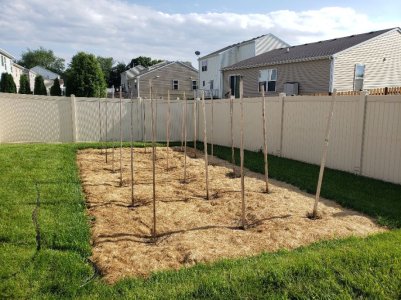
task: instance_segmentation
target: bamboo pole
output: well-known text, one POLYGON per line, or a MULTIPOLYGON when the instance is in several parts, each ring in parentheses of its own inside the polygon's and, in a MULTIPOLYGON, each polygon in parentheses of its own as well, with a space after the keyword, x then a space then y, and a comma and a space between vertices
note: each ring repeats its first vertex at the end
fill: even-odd
POLYGON ((154 101, 155 100, 151 99, 151 110, 152 116, 151 120, 152 120, 151 124, 152 130, 152 171, 153 199, 153 225, 152 236, 155 240, 157 234, 156 225, 156 181, 155 166, 156 156, 155 135, 155 118, 154 105, 154 101))
POLYGON ((107 105, 108 101, 106 98, 105 105, 105 157, 106 165, 108 162, 108 144, 107 146, 108 138, 107 134, 108 130, 108 112, 107 105))
POLYGON ((213 92, 211 89, 211 156, 213 160, 214 154, 214 105, 213 92))
POLYGON ((100 149, 100 153, 103 154, 102 139, 102 129, 101 112, 101 101, 99 98, 98 107, 98 111, 99 127, 99 137, 100 149))
POLYGON ((183 151, 184 137, 184 119, 185 107, 184 103, 181 102, 182 106, 182 110, 181 127, 181 151, 183 151))
POLYGON ((120 140, 120 183, 119 183, 121 188, 123 186, 122 171, 122 144, 123 140, 122 129, 122 92, 121 87, 120 85, 120 90, 119 97, 120 95, 119 110, 119 122, 120 140))
POLYGON ((268 173, 268 157, 267 150, 268 152, 267 145, 267 139, 266 120, 266 109, 265 92, 263 87, 262 90, 262 108, 263 128, 263 140, 264 144, 263 148, 264 154, 264 161, 265 181, 265 193, 269 193, 268 173))
POLYGON ((205 100, 204 91, 202 91, 202 103, 204 130, 203 134, 204 140, 204 145, 205 165, 205 170, 206 190, 206 199, 209 200, 209 187, 208 168, 208 160, 207 141, 207 136, 206 121, 206 117, 205 100))
POLYGON ((143 127, 144 135, 143 140, 144 144, 143 144, 145 149, 145 153, 147 153, 146 140, 147 139, 146 132, 146 98, 145 100, 144 98, 142 103, 143 103, 142 107, 143 111, 143 127))
POLYGON ((170 118, 171 114, 170 105, 170 90, 168 90, 167 93, 168 93, 167 104, 167 124, 166 128, 167 132, 166 134, 167 144, 166 150, 166 154, 167 172, 169 169, 169 151, 170 133, 170 118))
POLYGON ((332 96, 331 105, 326 128, 324 146, 323 144, 323 149, 321 162, 319 175, 317 188, 313 210, 312 214, 309 216, 313 219, 319 218, 318 217, 318 204, 320 199, 320 195, 322 183, 324 172, 327 155, 330 135, 331 131, 334 109, 336 94, 336 89, 334 89, 332 96))
POLYGON ((241 116, 241 137, 240 154, 241 176, 241 201, 242 203, 241 218, 242 227, 245 231, 246 227, 246 214, 245 209, 246 211, 245 194, 244 173, 244 123, 243 102, 243 79, 241 75, 240 80, 240 94, 241 116))
MULTIPOLYGON (((232 96, 230 95, 230 116, 231 140, 231 160, 233 167, 233 174, 234 178, 236 174, 235 165, 235 157, 234 140, 233 121, 233 112, 234 100, 232 96)), ((231 92, 229 93, 231 94, 231 92)))
POLYGON ((130 155, 130 160, 131 180, 131 206, 133 207, 135 206, 134 187, 134 156, 133 145, 134 141, 133 124, 133 99, 132 90, 131 92, 131 105, 130 118, 131 124, 130 122, 131 128, 131 136, 130 155))
POLYGON ((196 151, 197 147, 196 145, 197 141, 197 101, 195 97, 194 96, 193 109, 193 117, 194 135, 194 146, 193 144, 194 150, 194 156, 196 159, 197 155, 196 151))
MULTIPOLYGON (((112 142, 112 171, 114 174, 115 170, 115 151, 114 147, 115 131, 115 108, 113 108, 114 105, 112 107, 112 142)), ((113 101, 112 103, 114 104, 114 90, 112 96, 113 101)))
POLYGON ((185 91, 183 95, 184 99, 184 178, 183 182, 186 183, 187 183, 187 98, 185 93, 185 91))

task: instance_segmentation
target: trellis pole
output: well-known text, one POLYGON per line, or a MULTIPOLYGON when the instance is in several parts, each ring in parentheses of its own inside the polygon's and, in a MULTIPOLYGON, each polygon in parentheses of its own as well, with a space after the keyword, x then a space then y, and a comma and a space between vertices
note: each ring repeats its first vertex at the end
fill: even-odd
POLYGON ((264 149, 263 147, 264 155, 264 162, 265 180, 265 193, 269 193, 268 173, 268 158, 267 139, 266 120, 266 106, 265 95, 264 86, 262 89, 262 108, 263 128, 263 135, 264 149))
POLYGON ((180 102, 182 105, 182 110, 181 127, 181 151, 183 151, 184 137, 184 126, 185 128, 184 122, 185 124, 184 117, 185 109, 184 105, 185 106, 183 102, 181 100, 180 102))
POLYGON ((246 211, 245 194, 244 172, 244 122, 243 101, 243 78, 241 75, 240 80, 240 94, 241 116, 241 134, 240 151, 241 183, 241 203, 242 201, 241 218, 242 227, 245 231, 246 227, 246 214, 245 209, 246 211))
POLYGON ((134 141, 133 124, 133 94, 131 90, 131 100, 130 123, 131 136, 130 155, 130 159, 131 179, 131 206, 133 207, 135 206, 134 189, 134 156, 133 145, 134 141))
POLYGON ((121 188, 123 186, 122 171, 122 144, 123 140, 122 127, 122 94, 121 85, 119 95, 120 99, 119 104, 119 122, 120 140, 120 184, 119 182, 121 188))
POLYGON ((170 90, 168 90, 167 93, 167 126, 166 130, 167 130, 166 135, 167 143, 166 152, 166 156, 167 172, 169 169, 169 150, 170 132, 170 118, 171 114, 170 103, 170 90))
POLYGON ((214 91, 210 90, 211 94, 211 155, 213 159, 214 153, 214 105, 213 92, 214 91))
POLYGON ((185 93, 185 91, 183 95, 184 99, 184 178, 183 182, 186 183, 187 183, 187 98, 185 93))
POLYGON ((204 130, 203 134, 204 140, 204 145, 205 165, 205 170, 206 190, 206 199, 209 200, 209 187, 208 168, 208 159, 207 142, 207 138, 206 119, 205 98, 204 91, 202 91, 202 103, 204 130))
POLYGON ((330 135, 331 131, 335 103, 336 95, 336 89, 333 90, 331 104, 326 128, 324 146, 323 144, 323 149, 319 174, 318 183, 316 192, 314 205, 312 214, 309 216, 313 219, 319 218, 318 217, 318 204, 320 199, 320 195, 322 183, 324 172, 327 155, 330 135))
POLYGON ((108 112, 107 105, 108 101, 106 98, 105 105, 105 160, 107 164, 108 162, 108 144, 107 146, 108 138, 107 134, 108 130, 108 112))
POLYGON ((146 141, 147 137, 146 132, 146 99, 143 99, 142 106, 141 106, 143 110, 143 127, 144 135, 143 140, 144 144, 143 144, 145 149, 145 153, 147 153, 146 141))
MULTIPOLYGON (((115 108, 113 108, 114 105, 112 107, 112 140, 112 172, 115 173, 115 151, 114 147, 115 131, 115 108)), ((113 100, 112 103, 114 104, 114 91, 113 89, 112 100, 113 100)))

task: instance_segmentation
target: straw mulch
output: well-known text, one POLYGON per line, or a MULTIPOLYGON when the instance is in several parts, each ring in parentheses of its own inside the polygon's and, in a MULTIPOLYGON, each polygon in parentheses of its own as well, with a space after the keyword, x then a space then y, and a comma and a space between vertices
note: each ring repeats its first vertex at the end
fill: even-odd
POLYGON ((305 216, 312 208, 314 199, 312 195, 305 193, 290 185, 271 180, 271 194, 263 193, 264 184, 263 175, 246 171, 245 184, 247 230, 240 230, 241 204, 240 179, 228 175, 233 169, 229 163, 212 157, 209 168, 211 200, 205 200, 205 166, 202 153, 197 151, 197 158, 193 158, 193 149, 188 149, 187 164, 188 183, 183 183, 183 153, 170 148, 169 153, 171 170, 166 170, 166 148, 157 148, 156 174, 157 218, 157 239, 153 241, 150 234, 153 226, 152 191, 152 161, 151 149, 134 149, 134 172, 135 207, 130 207, 131 201, 130 148, 124 148, 122 156, 123 164, 123 186, 119 187, 119 149, 115 149, 115 173, 112 172, 112 156, 109 148, 109 163, 105 164, 105 158, 98 149, 83 150, 78 153, 78 162, 84 190, 86 194, 88 212, 93 218, 91 230, 93 251, 92 259, 97 265, 107 282, 111 283, 127 276, 146 276, 155 271, 169 269, 177 269, 224 258, 233 258, 253 255, 266 251, 275 251, 282 248, 292 249, 321 240, 365 235, 385 231, 370 218, 351 210, 343 208, 334 202, 323 199, 319 207, 322 218, 317 220, 310 220, 305 216))

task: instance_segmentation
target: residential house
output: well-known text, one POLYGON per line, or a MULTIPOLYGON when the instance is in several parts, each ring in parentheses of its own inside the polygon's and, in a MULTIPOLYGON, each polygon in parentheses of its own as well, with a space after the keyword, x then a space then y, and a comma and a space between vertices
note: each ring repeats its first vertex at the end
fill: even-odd
POLYGON ((12 74, 13 72, 13 60, 15 59, 14 56, 13 56, 4 50, 2 49, 0 49, 0 61, 1 59, 0 68, 0 75, 3 73, 7 73, 12 74))
POLYGON ((212 92, 214 97, 223 98, 224 94, 222 87, 223 87, 223 83, 222 68, 232 65, 241 61, 261 54, 271 50, 284 47, 288 47, 289 45, 271 33, 228 46, 201 57, 198 59, 199 65, 199 75, 200 89, 205 91, 206 95, 210 91, 212 92))
POLYGON ((26 74, 26 68, 17 64, 13 62, 12 63, 13 67, 13 71, 12 74, 15 84, 16 84, 17 92, 19 92, 20 86, 20 79, 21 75, 26 74))
POLYGON ((31 70, 37 74, 42 76, 44 80, 44 82, 47 92, 48 96, 50 93, 50 89, 53 85, 56 78, 60 80, 60 87, 64 95, 64 90, 65 90, 63 81, 61 80, 60 79, 60 75, 49 70, 41 66, 36 66, 31 69, 31 70))
POLYGON ((355 35, 289 47, 285 47, 264 53, 224 68, 223 67, 224 81, 224 91, 228 93, 231 89, 233 95, 239 97, 239 80, 242 75, 244 84, 244 97, 259 97, 261 88, 265 89, 266 93, 275 95, 281 92, 292 94, 331 93, 335 88, 339 91, 346 91, 401 86, 401 31, 398 27, 355 35))
POLYGON ((165 61, 144 69, 137 75, 127 80, 128 93, 132 93, 134 98, 139 97, 146 98, 150 98, 150 84, 152 84, 153 95, 158 98, 162 97, 166 100, 169 90, 170 92, 171 99, 179 98, 183 99, 183 93, 185 92, 188 98, 193 98, 198 86, 197 75, 198 77, 198 71, 189 62, 173 61, 165 61))
POLYGON ((130 80, 139 75, 141 71, 142 71, 146 68, 141 65, 137 65, 121 73, 121 84, 122 92, 126 92, 128 91, 130 87, 129 84, 129 80, 130 80))

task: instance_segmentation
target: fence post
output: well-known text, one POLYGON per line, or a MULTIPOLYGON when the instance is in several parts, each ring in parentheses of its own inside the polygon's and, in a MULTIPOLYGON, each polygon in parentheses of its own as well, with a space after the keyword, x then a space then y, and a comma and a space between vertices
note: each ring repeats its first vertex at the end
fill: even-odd
POLYGON ((280 147, 277 152, 278 156, 280 156, 281 157, 283 153, 283 135, 284 117, 284 105, 285 101, 286 93, 281 93, 279 94, 279 98, 280 114, 279 112, 280 120, 280 142, 279 147, 280 147))
POLYGON ((362 91, 359 97, 358 104, 357 123, 356 127, 355 146, 356 148, 354 152, 355 153, 354 168, 354 173, 361 175, 362 174, 363 154, 365 130, 366 122, 366 118, 367 100, 369 92, 365 91, 362 91))
POLYGON ((76 117, 76 102, 75 95, 72 94, 71 97, 71 112, 72 130, 72 141, 75 142, 77 141, 77 134, 76 117))

